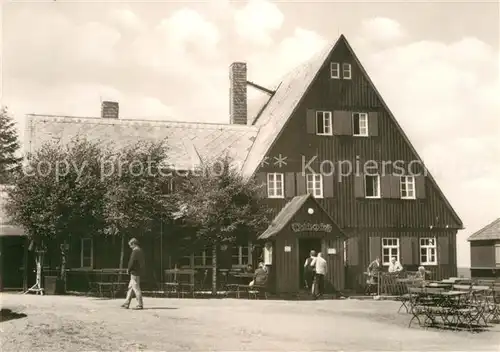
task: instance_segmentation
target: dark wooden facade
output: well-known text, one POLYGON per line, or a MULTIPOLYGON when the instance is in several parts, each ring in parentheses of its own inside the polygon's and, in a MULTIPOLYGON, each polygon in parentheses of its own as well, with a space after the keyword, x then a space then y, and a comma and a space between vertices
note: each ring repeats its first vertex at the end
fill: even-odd
POLYGON ((472 241, 470 244, 471 268, 471 274, 472 278, 500 278, 500 240, 485 240, 481 241, 472 241))
MULTIPOLYGON (((388 164, 385 169, 386 177, 381 176, 381 199, 368 199, 363 197, 363 187, 357 182, 361 177, 351 174, 339 178, 338 161, 348 161, 355 167, 357 161, 361 167, 365 161, 372 160, 379 162, 378 172, 382 173, 380 162, 402 161, 407 171, 409 163, 420 159, 374 87, 345 40, 340 39, 335 47, 267 155, 271 161, 280 154, 287 157, 286 164, 279 167, 272 163, 260 166, 255 176, 266 183, 266 173, 283 173, 285 177, 285 199, 268 199, 268 204, 277 211, 282 208, 289 198, 305 192, 303 168, 312 158, 316 158, 310 167, 317 173, 331 171, 326 163, 321 171, 320 162, 331 161, 337 168, 334 174, 323 178, 323 198, 317 200, 349 237, 347 249, 347 284, 353 288, 363 282, 363 272, 376 255, 380 255, 380 239, 384 237, 395 237, 401 239, 399 248, 402 264, 412 271, 419 265, 419 237, 435 237, 437 241, 438 263, 426 268, 434 274, 433 280, 457 275, 455 234, 463 225, 449 205, 431 176, 416 176, 416 199, 398 199, 389 195, 391 187, 389 181, 394 169, 388 164), (352 112, 367 112, 369 116, 369 137, 352 136, 352 128, 341 117, 352 112), (331 111, 333 119, 333 136, 317 135, 314 121, 315 111, 331 111), (330 62, 351 64, 352 79, 332 79, 330 75, 330 62)), ((413 162, 413 173, 423 171, 420 162, 413 162)))

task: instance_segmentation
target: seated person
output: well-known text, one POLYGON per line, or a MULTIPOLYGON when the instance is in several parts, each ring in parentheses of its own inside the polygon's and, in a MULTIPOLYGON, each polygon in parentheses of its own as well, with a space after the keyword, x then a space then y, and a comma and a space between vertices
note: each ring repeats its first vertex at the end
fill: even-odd
POLYGON ((397 273, 402 271, 403 269, 402 265, 397 261, 396 257, 392 257, 389 265, 388 272, 391 273, 397 273))
POLYGON ((419 266, 415 278, 425 280, 425 274, 426 276, 425 268, 423 266, 419 266))
POLYGON ((265 267, 263 262, 261 262, 260 264, 259 262, 259 266, 255 271, 254 276, 253 285, 258 286, 266 286, 268 277, 268 274, 264 267, 265 267))
POLYGON ((247 273, 254 273, 253 266, 250 264, 248 264, 245 269, 244 272, 247 273))

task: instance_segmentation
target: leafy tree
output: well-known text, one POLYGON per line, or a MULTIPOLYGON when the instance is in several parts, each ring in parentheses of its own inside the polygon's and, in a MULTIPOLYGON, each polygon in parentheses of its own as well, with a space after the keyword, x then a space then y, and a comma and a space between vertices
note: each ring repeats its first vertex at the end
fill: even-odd
POLYGON ((250 239, 254 239, 255 235, 266 229, 271 211, 265 204, 259 196, 261 186, 253 180, 245 180, 234 166, 231 158, 225 156, 204 163, 202 167, 188 177, 180 191, 178 201, 185 223, 194 228, 192 242, 195 246, 208 245, 212 247, 212 291, 215 296, 217 292, 217 247, 222 244, 244 243, 250 239))
MULTIPOLYGON (((14 179, 14 186, 8 192, 7 210, 14 222, 24 227, 29 238, 36 249, 46 248, 64 243, 72 236, 79 237, 91 234, 102 233, 106 223, 104 215, 104 200, 107 189, 101 178, 101 166, 110 155, 99 146, 82 139, 76 139, 64 147, 56 143, 47 143, 33 154, 28 156, 27 168, 14 179)), ((62 259, 61 268, 61 274, 64 278, 65 263, 62 259)), ((65 257, 64 246, 61 246, 62 254, 61 258, 65 257)))
POLYGON ((17 151, 19 150, 20 146, 16 129, 15 124, 6 107, 2 106, 0 109, 0 184, 10 183, 12 182, 13 174, 20 170, 22 158, 16 156, 17 151))
POLYGON ((121 250, 119 267, 123 268, 124 263, 125 241, 126 237, 135 237, 157 233, 162 226, 172 222, 172 215, 176 210, 176 202, 172 201, 173 196, 169 191, 171 176, 166 170, 166 165, 168 161, 167 149, 165 141, 155 142, 141 142, 124 148, 117 153, 112 161, 103 171, 105 175, 105 183, 108 190, 105 200, 105 214, 108 225, 107 234, 121 236, 121 250))

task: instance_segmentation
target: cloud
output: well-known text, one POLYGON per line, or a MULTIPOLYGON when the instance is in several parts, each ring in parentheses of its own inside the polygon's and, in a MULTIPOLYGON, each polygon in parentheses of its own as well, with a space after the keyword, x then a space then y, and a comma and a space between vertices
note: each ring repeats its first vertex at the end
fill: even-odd
POLYGON ((371 40, 381 42, 389 42, 396 41, 404 37, 406 34, 398 22, 388 18, 381 17, 378 17, 363 21, 361 27, 363 36, 367 37, 371 40))
POLYGON ((263 0, 250 0, 243 8, 235 11, 234 20, 236 31, 239 36, 249 42, 260 45, 267 46, 271 45, 273 41, 272 35, 276 30, 280 29, 284 21, 284 16, 276 4, 263 0))
POLYGON ((120 29, 125 30, 137 31, 139 32, 144 30, 145 25, 138 15, 131 10, 127 8, 121 8, 119 9, 113 9, 109 14, 110 21, 120 29))

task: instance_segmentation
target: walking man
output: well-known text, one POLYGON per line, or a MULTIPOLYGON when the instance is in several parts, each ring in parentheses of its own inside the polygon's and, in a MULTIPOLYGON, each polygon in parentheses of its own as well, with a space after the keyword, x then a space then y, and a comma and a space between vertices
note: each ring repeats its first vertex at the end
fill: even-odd
POLYGON ((126 300, 122 307, 128 309, 132 298, 132 294, 135 294, 138 304, 135 309, 143 309, 143 303, 142 294, 140 286, 140 278, 144 271, 145 267, 145 263, 144 254, 142 250, 139 246, 139 242, 136 238, 132 238, 128 243, 132 251, 129 261, 128 266, 128 274, 130 274, 130 280, 127 293, 126 300))
POLYGON ((304 273, 305 285, 307 290, 312 289, 312 287, 314 276, 314 269, 311 264, 315 258, 316 254, 315 250, 311 250, 310 253, 310 257, 306 259, 305 263, 304 264, 304 273))
POLYGON ((316 257, 313 261, 311 265, 315 268, 315 275, 313 287, 313 292, 316 298, 320 298, 324 292, 324 282, 325 276, 327 272, 327 264, 326 260, 322 257, 322 253, 319 252, 316 257))

